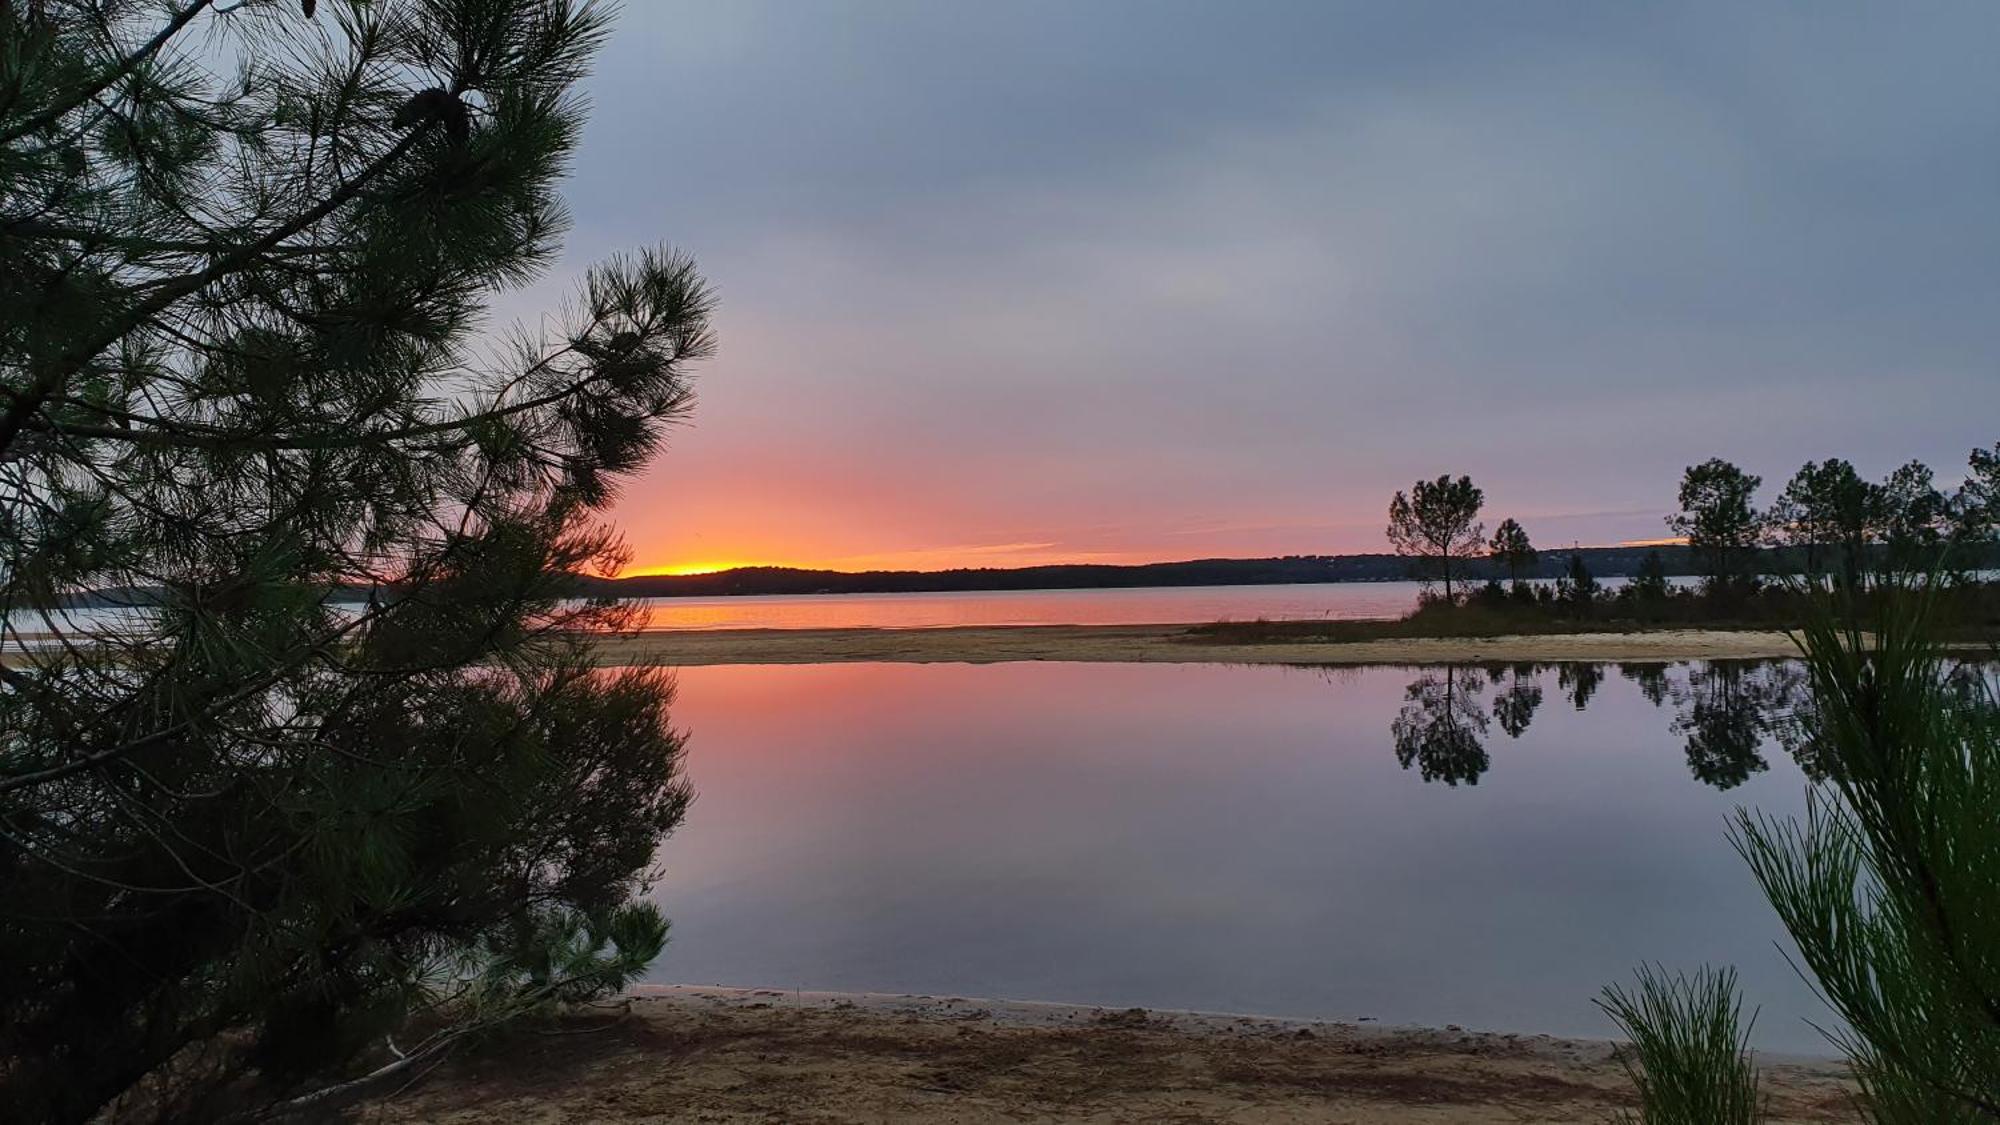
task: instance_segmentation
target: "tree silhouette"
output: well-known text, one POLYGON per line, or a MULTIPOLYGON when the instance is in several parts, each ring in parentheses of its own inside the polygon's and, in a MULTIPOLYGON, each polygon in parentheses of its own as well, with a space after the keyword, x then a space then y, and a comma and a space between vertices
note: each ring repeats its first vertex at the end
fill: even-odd
POLYGON ((1557 580, 1557 599, 1566 604, 1573 612, 1588 617, 1600 593, 1600 586, 1581 555, 1573 552, 1569 557, 1564 574, 1557 580))
POLYGON ((1479 696, 1485 686, 1482 674, 1476 669, 1451 666, 1423 673, 1406 688, 1405 703, 1391 724, 1396 757, 1405 770, 1415 765, 1424 781, 1443 781, 1447 786, 1474 785, 1491 764, 1483 742, 1489 720, 1479 696))
POLYGON ((1523 571, 1533 566, 1538 561, 1538 554, 1522 526, 1512 518, 1508 518, 1498 526, 1488 545, 1490 556, 1501 561, 1506 566, 1510 583, 1519 585, 1523 571))
POLYGON ((1681 512, 1668 518, 1668 525, 1677 535, 1685 536, 1691 549, 1702 560, 1712 591, 1725 592, 1743 577, 1743 559, 1757 544, 1761 523, 1752 500, 1762 480, 1721 459, 1712 459, 1686 469, 1677 495, 1681 512))
POLYGON ((1454 561, 1476 558, 1484 548, 1483 525, 1476 519, 1483 504, 1483 493, 1466 475, 1453 480, 1447 474, 1432 481, 1418 481, 1407 495, 1399 490, 1391 500, 1387 535, 1398 554, 1418 559, 1424 566, 1423 576, 1428 579, 1431 568, 1441 573, 1447 601, 1453 599, 1454 561))
POLYGON ((1974 449, 1969 456, 1967 477, 1954 502, 1954 514, 1960 538, 1971 543, 1986 544, 1992 542, 2000 529, 2000 442, 1991 449, 1974 449))
POLYGON ((1885 554, 1884 565, 1889 571, 1897 573, 1923 573, 1938 564, 1937 554, 1944 537, 1949 509, 1946 498, 1935 485, 1932 470, 1921 462, 1913 460, 1891 472, 1879 488, 1881 515, 1880 536, 1885 554))
POLYGON ((1848 587, 1857 586, 1864 567, 1867 541, 1881 518, 1882 496, 1880 488, 1862 479, 1849 462, 1832 457, 1823 463, 1807 462, 1788 483, 1766 517, 1775 541, 1798 550, 1806 573, 1817 576, 1833 568, 1848 587))
POLYGON ((1645 619, 1655 617, 1666 605, 1671 593, 1663 560, 1657 550, 1650 550, 1644 557, 1632 579, 1618 591, 1616 599, 1645 619))

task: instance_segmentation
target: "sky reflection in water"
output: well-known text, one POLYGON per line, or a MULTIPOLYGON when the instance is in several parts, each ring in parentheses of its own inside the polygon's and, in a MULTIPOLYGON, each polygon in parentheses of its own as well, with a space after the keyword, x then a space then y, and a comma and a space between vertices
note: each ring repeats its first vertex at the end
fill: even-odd
POLYGON ((692 732, 690 770, 700 794, 687 825, 662 851, 666 875, 655 892, 676 923, 653 979, 695 983, 930 993, 1245 1012, 1599 1036, 1611 1031, 1588 1000, 1640 961, 1737 964, 1765 1047, 1822 1053, 1821 1039, 1800 1020, 1824 1014, 1778 952, 1779 924, 1723 835, 1733 807, 1799 812, 1808 780, 1774 733, 1798 673, 1792 665, 1517 666, 1319 672, 1284 668, 1114 664, 856 665, 685 669, 676 719, 692 732))

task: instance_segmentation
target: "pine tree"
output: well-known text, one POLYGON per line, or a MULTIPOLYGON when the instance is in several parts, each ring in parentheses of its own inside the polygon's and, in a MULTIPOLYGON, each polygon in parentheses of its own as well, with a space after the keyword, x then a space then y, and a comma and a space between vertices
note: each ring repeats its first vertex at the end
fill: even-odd
POLYGON ((1477 519, 1485 494, 1465 475, 1455 480, 1443 474, 1434 481, 1419 480, 1407 494, 1399 490, 1392 499, 1386 533, 1397 553, 1417 560, 1424 569, 1420 573, 1427 581, 1433 571, 1442 576, 1446 602, 1454 601, 1454 563, 1476 557, 1484 549, 1483 526, 1477 519))
POLYGON ((660 672, 598 673, 578 636, 624 624, 627 608, 569 598, 573 574, 617 567, 623 550, 597 515, 690 401, 689 365, 711 353, 708 293, 686 257, 651 249, 596 267, 561 323, 496 340, 479 332, 491 297, 534 278, 555 259, 566 220, 556 190, 583 121, 575 87, 609 28, 601 6, 564 0, 409 0, 140 4, 117 0, 0 0, 0 603, 9 655, 0 669, 0 864, 0 1102, 26 1120, 84 1120, 141 1084, 172 1114, 211 1118, 231 1099, 295 1098, 368 1065, 383 1032, 416 1013, 440 1030, 415 1056, 531 1003, 574 998, 628 981, 660 948, 666 924, 638 895, 659 838, 680 820, 688 799, 660 672))
POLYGON ((1830 457, 1825 463, 1807 462, 1790 480, 1766 517, 1774 540, 1799 551, 1805 572, 1813 577, 1832 572, 1850 588, 1857 587, 1866 568, 1868 541, 1882 520, 1883 489, 1861 478, 1851 464, 1843 459, 1830 457))
POLYGON ((1732 592, 1749 578, 1743 573, 1750 552, 1756 547, 1763 522, 1752 501, 1763 480, 1729 462, 1714 458, 1686 469, 1677 494, 1681 512, 1668 518, 1668 525, 1677 535, 1684 536, 1696 556, 1703 561, 1710 590, 1721 596, 1732 592))
POLYGON ((1518 586, 1522 580, 1522 573, 1537 563, 1538 555, 1523 527, 1514 519, 1508 518, 1500 524, 1488 544, 1489 556, 1500 561, 1507 569, 1511 585, 1518 586))

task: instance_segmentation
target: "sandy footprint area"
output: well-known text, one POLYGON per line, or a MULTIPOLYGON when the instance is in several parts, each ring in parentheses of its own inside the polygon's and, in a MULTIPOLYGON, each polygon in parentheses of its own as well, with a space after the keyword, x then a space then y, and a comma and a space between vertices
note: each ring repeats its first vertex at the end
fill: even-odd
MULTIPOLYGON (((1631 1103, 1631 1090, 1607 1043, 1515 1035, 972 1000, 703 988, 648 988, 619 1007, 537 1028, 452 1061, 406 1091, 358 1106, 348 1119, 373 1122, 799 1122, 803 1123, 1008 1122, 1600 1123, 1631 1103)), ((1834 1062, 1791 1059, 1771 1064, 1765 1073, 1777 1122, 1854 1121, 1851 1084, 1834 1062)))

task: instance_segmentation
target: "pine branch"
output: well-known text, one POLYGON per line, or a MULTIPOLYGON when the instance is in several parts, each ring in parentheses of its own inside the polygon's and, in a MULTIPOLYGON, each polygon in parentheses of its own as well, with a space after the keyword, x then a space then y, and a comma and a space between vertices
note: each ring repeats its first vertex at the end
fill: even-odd
POLYGON ((57 122, 65 115, 90 101, 107 89, 129 75, 160 50, 193 19, 212 4, 213 0, 196 0, 172 16, 152 38, 113 67, 41 113, 11 128, 0 131, 0 145, 9 144, 57 122))
POLYGON ((6 414, 0 417, 0 453, 9 449, 31 415, 36 414, 46 400, 91 359, 182 298, 250 265, 260 256, 350 202, 369 183, 400 159, 434 122, 419 125, 357 175, 341 185, 318 204, 201 271, 161 286, 146 300, 98 332, 87 344, 70 350, 43 368, 24 391, 16 392, 6 414))

